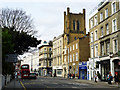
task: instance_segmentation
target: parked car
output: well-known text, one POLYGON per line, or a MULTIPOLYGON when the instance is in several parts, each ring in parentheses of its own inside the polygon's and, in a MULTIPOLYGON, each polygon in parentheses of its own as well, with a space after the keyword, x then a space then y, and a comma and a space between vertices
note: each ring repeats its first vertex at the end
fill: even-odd
POLYGON ((30 79, 36 79, 37 77, 36 78, 36 73, 30 73, 29 76, 30 79))

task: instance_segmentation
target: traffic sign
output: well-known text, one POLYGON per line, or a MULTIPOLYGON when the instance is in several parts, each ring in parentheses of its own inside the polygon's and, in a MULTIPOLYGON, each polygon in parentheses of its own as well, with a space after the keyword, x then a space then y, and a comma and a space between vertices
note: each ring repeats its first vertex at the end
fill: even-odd
POLYGON ((7 54, 5 58, 5 61, 8 62, 13 62, 13 63, 17 62, 18 58, 17 59, 18 54, 7 54))

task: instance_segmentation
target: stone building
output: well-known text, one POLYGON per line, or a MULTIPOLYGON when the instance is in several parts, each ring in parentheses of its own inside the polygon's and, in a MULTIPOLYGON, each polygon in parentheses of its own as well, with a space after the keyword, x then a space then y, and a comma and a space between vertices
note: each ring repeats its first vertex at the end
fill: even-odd
POLYGON ((43 45, 39 47, 39 75, 42 76, 51 76, 52 72, 52 45, 43 45))
MULTIPOLYGON (((79 46, 79 38, 81 38, 86 35, 86 31, 85 20, 85 9, 83 9, 83 13, 77 13, 79 14, 75 13, 71 13, 69 8, 67 8, 67 12, 68 13, 64 12, 64 27, 63 42, 63 65, 62 63, 63 67, 63 76, 66 77, 67 77, 68 73, 70 73, 69 66, 69 60, 70 56, 68 55, 69 49, 67 48, 71 47, 72 43, 73 44, 77 45, 75 43, 77 42, 79 46)), ((78 67, 78 71, 79 71, 79 59, 76 63, 75 67, 73 69, 73 72, 71 72, 75 74, 75 70, 74 69, 75 69, 77 70, 76 67, 78 67)), ((79 72, 76 72, 77 77, 79 76, 78 73, 79 72)), ((76 57, 76 53, 78 52, 74 53, 74 57, 76 57)), ((78 56, 79 58, 79 53, 78 56)), ((71 58, 73 57, 72 55, 71 58)))
POLYGON ((106 1, 100 3, 97 7, 94 12, 92 12, 89 18, 89 22, 90 38, 90 58, 88 64, 89 67, 88 72, 88 76, 89 80, 93 79, 95 74, 96 73, 100 73, 101 77, 101 80, 106 80, 108 72, 109 73, 111 73, 114 77, 115 73, 118 73, 120 77, 120 74, 120 40, 120 2, 115 2, 114 0, 110 2, 108 0, 104 0, 106 1))
POLYGON ((75 74, 75 78, 76 77, 80 79, 87 79, 87 63, 89 56, 90 58, 89 50, 90 52, 89 47, 89 35, 81 38, 77 38, 79 39, 75 40, 68 45, 68 50, 67 54, 68 62, 69 72, 67 73, 71 74, 75 74))
POLYGON ((57 36, 59 37, 54 37, 53 42, 53 62, 52 66, 53 74, 55 74, 55 76, 61 76, 62 78, 63 73, 63 69, 62 65, 63 59, 63 34, 61 35, 57 36))

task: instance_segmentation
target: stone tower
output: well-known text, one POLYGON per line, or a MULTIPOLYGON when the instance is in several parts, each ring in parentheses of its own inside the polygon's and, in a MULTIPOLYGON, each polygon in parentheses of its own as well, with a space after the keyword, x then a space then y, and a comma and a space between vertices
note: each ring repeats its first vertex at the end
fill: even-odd
POLYGON ((80 38, 84 36, 85 34, 86 36, 86 32, 85 19, 85 9, 83 9, 83 13, 77 13, 79 14, 73 13, 70 12, 70 8, 68 6, 67 10, 67 14, 65 11, 64 14, 64 46, 65 46, 72 42, 78 38, 80 38))

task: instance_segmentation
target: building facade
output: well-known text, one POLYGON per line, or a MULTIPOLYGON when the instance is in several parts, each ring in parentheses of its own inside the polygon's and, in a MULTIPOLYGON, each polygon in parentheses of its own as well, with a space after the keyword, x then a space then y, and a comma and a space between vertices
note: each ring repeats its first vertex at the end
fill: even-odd
POLYGON ((66 77, 68 76, 69 70, 69 66, 68 61, 69 63, 68 59, 71 57, 68 57, 67 51, 68 51, 69 44, 72 43, 72 42, 77 40, 77 39, 82 37, 86 35, 85 19, 85 9, 83 9, 83 13, 77 13, 79 14, 75 13, 71 13, 69 8, 67 8, 67 12, 68 13, 64 12, 64 27, 63 42, 63 76, 66 77))
POLYGON ((63 69, 62 65, 63 59, 63 34, 61 35, 57 36, 59 37, 54 37, 53 42, 53 62, 52 67, 53 73, 55 76, 59 76, 62 77, 63 75, 63 69))
POLYGON ((89 35, 85 36, 81 38, 78 38, 78 39, 72 42, 68 45, 68 50, 67 55, 68 61, 68 65, 69 71, 68 69, 69 72, 68 73, 70 74, 74 74, 76 78, 83 79, 87 79, 87 62, 90 56, 89 51, 90 51, 89 46, 89 35))
POLYGON ((29 64, 30 68, 30 72, 38 72, 39 71, 38 67, 39 69, 39 50, 38 49, 34 49, 29 52, 31 53, 29 53, 24 56, 22 62, 21 60, 21 65, 25 64, 29 64))
POLYGON ((88 73, 89 79, 90 80, 94 78, 95 73, 99 73, 101 76, 101 80, 106 80, 107 78, 107 76, 110 72, 114 77, 115 73, 118 73, 120 77, 120 74, 120 40, 120 2, 116 2, 114 1, 108 2, 110 1, 106 0, 105 1, 100 3, 97 8, 90 16, 89 20, 90 38, 90 53, 91 55, 88 63, 89 67, 88 73))
POLYGON ((52 74, 52 45, 43 45, 39 47, 39 75, 42 76, 51 76, 52 74))

